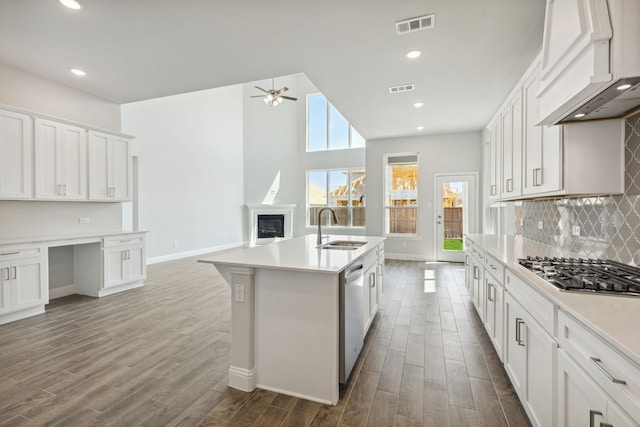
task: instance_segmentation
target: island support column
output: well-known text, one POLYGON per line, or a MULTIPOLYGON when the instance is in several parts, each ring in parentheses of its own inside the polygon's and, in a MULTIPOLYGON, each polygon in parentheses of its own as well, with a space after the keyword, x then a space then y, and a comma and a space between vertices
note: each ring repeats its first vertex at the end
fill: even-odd
POLYGON ((232 267, 225 274, 231 287, 231 362, 229 370, 229 386, 247 392, 254 390, 256 386, 255 347, 255 268, 232 267))

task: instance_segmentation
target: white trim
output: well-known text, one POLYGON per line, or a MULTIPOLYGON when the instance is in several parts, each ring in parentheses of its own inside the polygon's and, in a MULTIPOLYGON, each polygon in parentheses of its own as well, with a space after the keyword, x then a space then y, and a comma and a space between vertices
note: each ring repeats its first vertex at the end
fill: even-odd
POLYGON ((275 392, 282 394, 299 398, 316 402, 327 405, 334 405, 338 402, 333 402, 324 399, 320 399, 315 397, 293 392, 275 387, 272 387, 260 384, 257 384, 256 387, 262 389, 275 392))
POLYGON ((189 251, 165 255, 160 256, 146 259, 147 265, 190 257, 209 253, 218 251, 247 245, 247 242, 236 242, 228 244, 205 248, 189 251))
POLYGON ((243 391, 249 392, 253 391, 256 387, 256 368, 249 369, 240 368, 232 365, 229 367, 228 382, 228 386, 243 391))
POLYGON ((71 285, 66 285, 61 287, 51 288, 49 290, 49 299, 55 299, 74 294, 75 292, 75 285, 73 284, 69 284, 71 285))
POLYGON ((250 246, 272 243, 277 241, 289 239, 293 237, 295 204, 247 204, 249 211, 249 228, 248 233, 250 246), (284 237, 268 238, 257 238, 258 215, 284 215, 284 237))
POLYGON ((0 316, 0 325, 23 319, 40 314, 45 313, 45 304, 41 304, 34 307, 6 314, 0 316))
POLYGON ((402 253, 394 253, 385 251, 385 255, 384 256, 385 260, 390 259, 396 260, 419 261, 433 261, 422 255, 402 253))

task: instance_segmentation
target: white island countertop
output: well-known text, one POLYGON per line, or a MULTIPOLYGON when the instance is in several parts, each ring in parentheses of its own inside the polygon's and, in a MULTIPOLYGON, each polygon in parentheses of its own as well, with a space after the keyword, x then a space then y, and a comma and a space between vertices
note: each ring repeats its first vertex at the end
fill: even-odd
POLYGON ((323 244, 332 241, 366 241, 365 245, 353 250, 327 249, 317 248, 317 234, 311 234, 260 246, 239 248, 198 260, 203 263, 297 271, 312 271, 318 273, 338 274, 355 260, 376 247, 386 239, 384 237, 370 236, 332 235, 326 236, 323 240, 323 244))
POLYGON ((640 365, 640 335, 637 328, 637 319, 640 312, 640 297, 585 294, 561 291, 542 278, 518 264, 517 259, 524 258, 528 255, 536 256, 569 257, 579 258, 576 254, 516 236, 487 235, 471 234, 466 237, 494 256, 513 272, 529 283, 540 293, 586 325, 603 339, 620 350, 636 363, 640 365))

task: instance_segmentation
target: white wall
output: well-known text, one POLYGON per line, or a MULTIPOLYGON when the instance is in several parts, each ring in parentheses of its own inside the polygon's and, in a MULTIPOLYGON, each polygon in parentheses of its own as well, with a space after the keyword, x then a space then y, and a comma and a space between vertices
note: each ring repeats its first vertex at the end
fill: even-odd
MULTIPOLYGON (((269 190, 279 173, 279 189, 273 197, 273 204, 295 204, 294 236, 316 233, 315 227, 306 227, 306 171, 317 169, 336 169, 354 167, 363 167, 365 163, 365 149, 359 149, 306 153, 306 95, 320 92, 305 75, 299 74, 275 79, 275 89, 286 86, 290 89, 287 94, 298 99, 297 102, 286 102, 275 107, 267 106, 260 98, 250 99, 247 97, 261 93, 253 87, 256 85, 266 89, 271 88, 271 80, 248 83, 244 87, 245 98, 244 127, 244 135, 245 197, 246 203, 269 203, 269 190)), ((364 229, 331 228, 331 234, 364 234, 364 229)))
MULTIPOLYGON (((385 243, 385 256, 422 260, 436 260, 435 235, 434 174, 440 174, 464 172, 478 172, 482 171, 483 149, 481 131, 465 133, 371 140, 367 142, 366 162, 367 174, 367 184, 366 235, 384 235, 383 196, 384 154, 418 152, 419 156, 418 175, 418 198, 420 202, 418 223, 419 237, 412 238, 389 237, 385 243)), ((478 216, 482 212, 479 205, 478 216)), ((482 182, 477 185, 482 189, 482 182)), ((482 223, 479 217, 478 224, 482 223)))
POLYGON ((136 136, 135 152, 138 157, 138 212, 139 229, 149 231, 147 237, 147 257, 151 263, 238 245, 245 241, 243 222, 243 127, 242 122, 243 90, 241 85, 200 91, 122 105, 122 131, 136 136))

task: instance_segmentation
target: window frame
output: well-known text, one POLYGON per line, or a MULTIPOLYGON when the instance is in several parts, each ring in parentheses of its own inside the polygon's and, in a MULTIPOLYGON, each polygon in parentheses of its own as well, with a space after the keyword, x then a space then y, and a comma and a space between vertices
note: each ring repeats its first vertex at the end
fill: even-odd
MULTIPOLYGON (((419 188, 420 190, 419 180, 420 176, 419 171, 419 166, 420 152, 401 152, 399 153, 388 153, 383 155, 383 184, 382 188, 383 194, 382 212, 383 236, 393 238, 418 239, 420 236, 420 228, 419 224, 420 212, 420 199, 419 188), (407 162, 404 164, 415 164, 418 172, 418 179, 416 182, 416 201, 415 205, 405 206, 392 206, 388 204, 387 171, 389 164, 389 158, 398 157, 404 157, 407 156, 416 156, 415 162, 407 162), (389 216, 387 213, 395 209, 415 209, 415 233, 392 233, 389 231, 390 227, 389 216)), ((404 163, 392 163, 400 165, 404 163)))
MULTIPOLYGON (((326 207, 335 208, 336 206, 329 206, 330 186, 330 181, 329 176, 330 172, 338 171, 339 172, 348 171, 347 186, 350 188, 352 184, 354 171, 364 171, 364 176, 366 176, 366 169, 363 165, 362 167, 340 167, 332 168, 310 169, 306 170, 305 175, 306 179, 305 196, 306 200, 305 205, 305 226, 309 228, 312 227, 317 227, 317 224, 311 224, 310 208, 311 209, 309 197, 309 176, 311 172, 325 172, 327 177, 325 186, 326 202, 326 207)), ((328 227, 332 229, 352 229, 361 230, 365 229, 366 225, 360 226, 353 225, 353 208, 358 207, 364 208, 366 213, 366 197, 365 197, 363 206, 353 206, 352 192, 348 191, 347 206, 343 207, 347 210, 347 225, 334 225, 327 219, 330 214, 325 214, 322 227, 328 227)), ((344 208, 340 206, 339 208, 344 208)))
POLYGON ((320 92, 316 92, 314 93, 310 93, 306 95, 306 152, 309 153, 344 150, 351 149, 362 149, 366 148, 366 140, 342 115, 336 107, 331 104, 327 98, 320 92), (326 101, 326 132, 325 149, 310 150, 310 138, 309 134, 310 126, 309 101, 312 97, 322 96, 326 101), (335 148, 331 148, 331 108, 334 108, 336 112, 342 116, 348 126, 348 136, 347 134, 348 142, 347 147, 335 148), (363 141, 365 145, 359 146, 353 146, 353 135, 355 131, 363 141))

